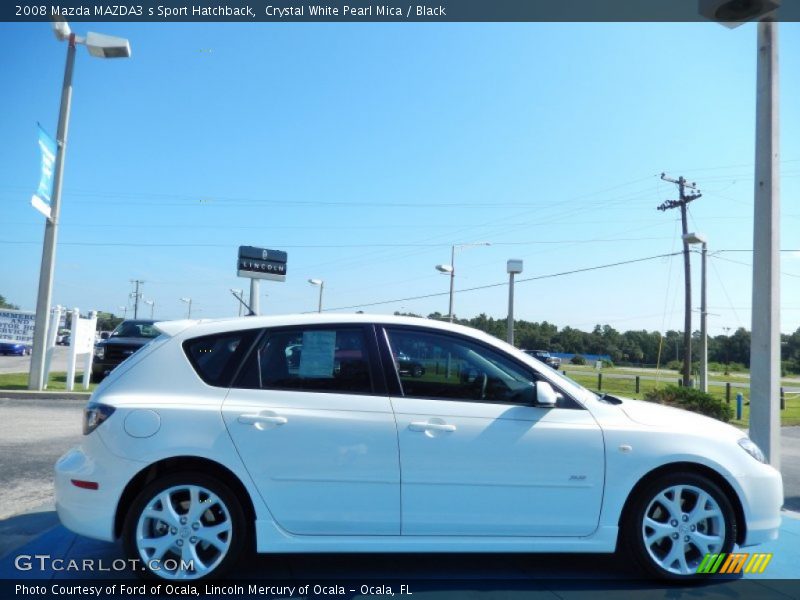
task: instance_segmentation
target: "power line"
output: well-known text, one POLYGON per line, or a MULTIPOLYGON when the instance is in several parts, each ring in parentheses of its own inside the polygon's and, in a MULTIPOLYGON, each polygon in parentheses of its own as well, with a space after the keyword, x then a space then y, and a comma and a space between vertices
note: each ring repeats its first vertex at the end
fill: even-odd
MULTIPOLYGON (((529 277, 516 280, 516 283, 521 283, 559 277, 580 273, 637 263, 674 256, 681 254, 680 252, 674 252, 635 259, 577 269, 550 274, 529 277)), ((322 309, 326 312, 359 308, 389 304, 439 297, 449 295, 449 291, 396 299, 386 300, 340 307, 322 309)), ((508 285, 508 281, 501 282, 457 290, 453 293, 463 293, 505 286, 508 285)))
MULTIPOLYGON (((312 249, 381 248, 432 248, 451 247, 450 243, 373 243, 351 244, 330 244, 302 245, 273 242, 273 244, 283 248, 300 249, 312 249)), ((220 248, 231 248, 235 244, 211 243, 154 243, 132 242, 59 242, 59 245, 68 246, 109 247, 149 247, 188 248, 197 247, 220 248)), ((492 242, 492 246, 513 246, 575 244, 610 243, 636 241, 650 241, 668 239, 661 237, 639 237, 635 238, 592 239, 544 240, 508 242, 492 242)), ((35 241, 26 241, 0 240, 0 244, 18 245, 33 244, 39 244, 35 241)))

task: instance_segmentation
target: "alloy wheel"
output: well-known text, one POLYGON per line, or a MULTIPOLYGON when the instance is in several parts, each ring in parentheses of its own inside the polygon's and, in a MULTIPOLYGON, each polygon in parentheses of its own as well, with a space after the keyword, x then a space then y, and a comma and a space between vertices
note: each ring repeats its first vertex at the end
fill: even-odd
POLYGON ((720 552, 725 543, 726 535, 725 515, 722 508, 714 497, 702 488, 692 485, 671 485, 658 492, 650 501, 645 509, 641 525, 641 533, 645 548, 652 561, 662 569, 675 575, 690 575, 694 573, 706 554, 720 552))
POLYGON ((164 579, 198 579, 214 571, 224 559, 230 550, 233 533, 233 524, 229 509, 220 497, 212 491, 202 485, 176 485, 159 492, 147 502, 138 519, 135 536, 135 544, 141 558, 153 573, 164 579))

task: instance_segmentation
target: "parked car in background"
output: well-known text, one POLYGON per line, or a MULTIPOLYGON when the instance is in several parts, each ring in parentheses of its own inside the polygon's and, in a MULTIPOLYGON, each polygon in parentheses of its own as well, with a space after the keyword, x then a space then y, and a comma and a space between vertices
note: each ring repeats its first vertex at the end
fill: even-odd
POLYGON ((0 343, 0 355, 15 355, 22 356, 31 354, 31 346, 19 343, 8 342, 0 343))
POLYGON ((524 350, 525 353, 537 359, 551 367, 555 369, 559 369, 561 365, 561 359, 557 357, 550 355, 549 351, 543 350, 524 350))
POLYGON ((154 326, 155 320, 126 320, 121 323, 104 339, 95 344, 92 371, 92 381, 99 382, 121 363, 143 346, 159 335, 158 331, 154 326))
POLYGON ((68 345, 69 341, 69 337, 71 332, 69 329, 61 329, 57 332, 56 341, 56 345, 68 345))
POLYGON ((401 351, 397 353, 396 359, 399 373, 402 375, 409 375, 413 377, 421 377, 425 372, 424 366, 419 362, 409 357, 408 355, 401 351))
MULTIPOLYGON (((157 323, 163 334, 115 369, 93 394, 85 410, 82 444, 61 457, 55 467, 56 508, 62 523, 75 533, 111 542, 120 539, 126 555, 143 566, 143 575, 177 581, 222 576, 247 548, 274 554, 305 552, 479 552, 614 553, 618 547, 651 576, 692 580, 708 556, 776 539, 781 522, 782 479, 745 432, 709 417, 647 402, 596 395, 519 350, 487 334, 458 325, 397 316, 316 314, 157 323), (418 377, 403 372, 395 358, 406 347, 448 365, 439 377, 418 377)), ((151 324, 126 321, 111 339, 147 338, 153 329, 151 324)))

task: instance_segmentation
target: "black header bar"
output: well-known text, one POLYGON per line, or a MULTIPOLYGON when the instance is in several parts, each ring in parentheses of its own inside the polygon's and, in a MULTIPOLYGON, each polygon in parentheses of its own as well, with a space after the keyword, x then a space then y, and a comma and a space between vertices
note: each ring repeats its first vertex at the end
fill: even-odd
MULTIPOLYGON (((93 0, 64 0, 56 1, 17 0, 0 3, 0 22, 48 21, 55 16, 69 21, 116 22, 215 22, 458 22, 708 22, 709 18, 699 13, 700 4, 713 11, 726 0, 446 0, 426 2, 414 0, 387 0, 380 2, 357 0, 345 1, 302 2, 295 0, 131 0, 124 3, 93 0)), ((782 0, 781 6, 768 17, 777 21, 800 21, 800 3, 796 0, 782 0)))

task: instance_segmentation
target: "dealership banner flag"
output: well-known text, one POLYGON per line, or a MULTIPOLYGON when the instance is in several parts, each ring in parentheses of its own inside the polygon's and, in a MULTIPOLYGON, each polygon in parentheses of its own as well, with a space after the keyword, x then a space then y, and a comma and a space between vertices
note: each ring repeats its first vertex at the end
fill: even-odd
POLYGON ((37 191, 31 198, 31 204, 45 216, 49 219, 51 218, 51 196, 53 184, 54 165, 56 156, 57 148, 55 141, 42 129, 41 125, 37 124, 38 130, 38 144, 41 151, 41 176, 37 191))

